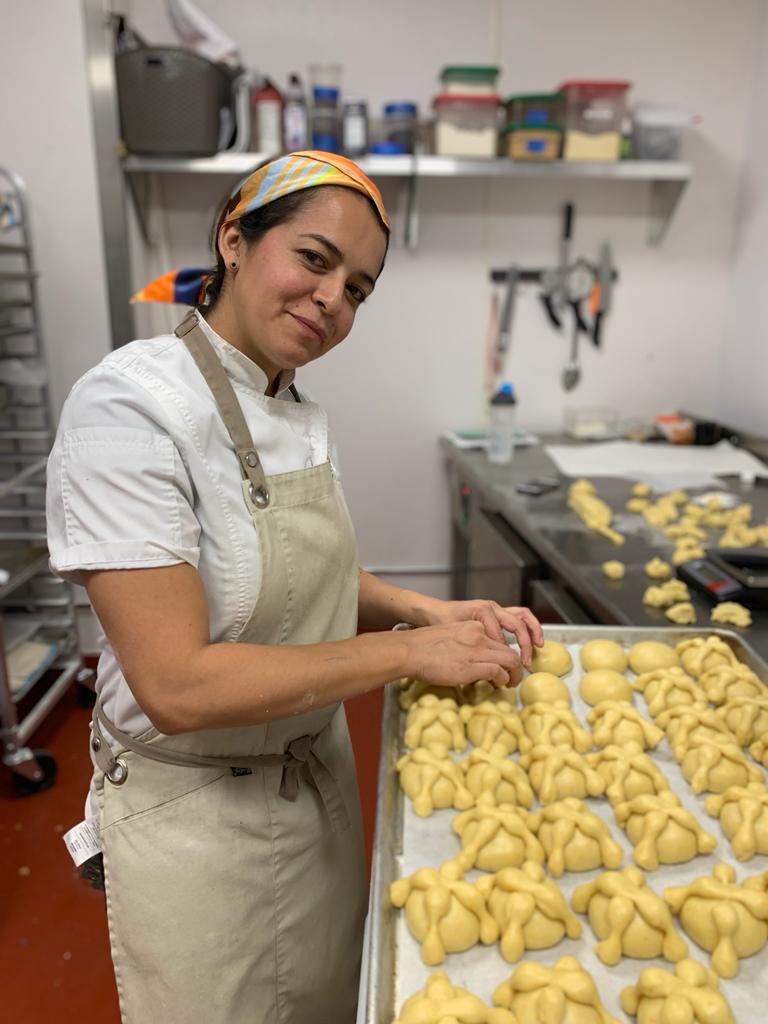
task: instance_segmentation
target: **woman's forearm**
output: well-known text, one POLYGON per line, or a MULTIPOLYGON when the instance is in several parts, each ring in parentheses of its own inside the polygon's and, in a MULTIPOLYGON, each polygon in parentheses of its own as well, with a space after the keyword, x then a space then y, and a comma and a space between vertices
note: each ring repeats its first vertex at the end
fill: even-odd
POLYGON ((432 613, 434 608, 441 602, 437 599, 387 583, 369 572, 361 569, 359 573, 359 598, 358 621, 359 629, 391 629, 394 625, 403 622, 421 626, 433 624, 436 620, 432 613))

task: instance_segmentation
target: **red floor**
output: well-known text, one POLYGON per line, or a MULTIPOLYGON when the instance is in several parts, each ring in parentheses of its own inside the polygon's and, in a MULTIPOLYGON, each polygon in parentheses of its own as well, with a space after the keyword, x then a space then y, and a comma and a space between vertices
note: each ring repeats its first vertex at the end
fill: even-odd
MULTIPOLYGON (((60 836, 82 818, 84 799, 91 771, 87 747, 90 710, 77 706, 74 693, 70 691, 30 744, 50 751, 58 761, 58 780, 50 790, 22 799, 13 794, 9 773, 0 766, 0 1003, 0 1019, 28 1024, 118 1024, 119 1016, 110 959, 102 893, 94 891, 78 877, 60 836)), ((378 691, 347 703, 347 712, 357 763, 369 861, 374 823, 382 693, 378 691)))

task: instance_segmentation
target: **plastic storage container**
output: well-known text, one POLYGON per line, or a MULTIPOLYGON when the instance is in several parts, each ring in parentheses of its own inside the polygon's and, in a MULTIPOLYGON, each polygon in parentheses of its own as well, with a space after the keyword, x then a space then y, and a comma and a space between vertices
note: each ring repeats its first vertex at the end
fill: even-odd
POLYGON ((463 65, 444 66, 440 74, 441 85, 444 93, 466 95, 476 94, 480 95, 495 94, 499 68, 495 66, 463 65))
POLYGON ((506 108, 506 119, 509 124, 522 125, 560 125, 563 111, 564 99, 562 93, 520 94, 509 96, 505 102, 506 108))
POLYGON ((437 155, 479 157, 495 157, 498 146, 498 115, 500 100, 496 94, 487 96, 444 93, 435 97, 433 104, 436 116, 435 137, 435 146, 437 155))
POLYGON ((565 132, 563 154, 564 160, 614 161, 620 158, 622 121, 625 115, 626 95, 630 83, 626 81, 601 81, 574 80, 563 83, 558 91, 563 93, 565 102, 564 119, 565 132))
POLYGON ((358 157, 368 152, 368 112, 366 99, 358 98, 345 100, 342 109, 342 150, 347 156, 358 157))
POLYGON ((674 160, 679 159, 684 127, 692 121, 689 113, 679 108, 659 105, 642 104, 635 107, 633 112, 634 124, 631 152, 633 158, 644 160, 674 160))
POLYGON ((417 105, 409 101, 399 101, 385 104, 384 109, 384 120, 383 127, 386 141, 400 145, 403 153, 414 153, 417 130, 417 105))
POLYGON ((560 155, 562 139, 562 130, 560 126, 547 124, 539 126, 527 124, 509 124, 504 131, 504 151, 509 158, 516 160, 557 160, 560 155))
POLYGON ((339 92, 336 87, 324 86, 314 86, 313 91, 312 130, 312 143, 314 149, 335 152, 339 151, 339 119, 338 104, 339 92))
POLYGON ((504 382, 500 386, 498 391, 491 400, 489 406, 489 430, 487 455, 490 462, 497 464, 508 464, 512 459, 514 452, 516 413, 516 399, 513 386, 508 382, 504 382))

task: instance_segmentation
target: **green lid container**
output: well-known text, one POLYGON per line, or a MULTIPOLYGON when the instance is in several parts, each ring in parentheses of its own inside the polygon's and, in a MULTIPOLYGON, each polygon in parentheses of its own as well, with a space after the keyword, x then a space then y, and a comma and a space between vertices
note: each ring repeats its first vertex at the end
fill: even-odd
POLYGON ((499 66, 463 65, 453 65, 444 67, 440 73, 440 77, 443 82, 462 80, 469 80, 476 82, 487 80, 494 82, 499 73, 499 66))
POLYGON ((562 133, 563 129, 561 125, 553 123, 545 123, 539 124, 519 122, 508 123, 501 131, 505 134, 515 131, 523 130, 528 131, 553 131, 562 133))

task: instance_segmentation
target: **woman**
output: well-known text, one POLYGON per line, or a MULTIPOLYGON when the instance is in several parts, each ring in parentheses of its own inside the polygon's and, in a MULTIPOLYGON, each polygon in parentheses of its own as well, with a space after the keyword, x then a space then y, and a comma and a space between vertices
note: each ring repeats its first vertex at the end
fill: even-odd
POLYGON ((520 660, 503 641, 501 626, 516 632, 525 663, 542 633, 530 612, 482 602, 444 602, 391 586, 358 569, 354 535, 333 464, 325 413, 293 388, 294 371, 342 342, 376 284, 388 249, 389 223, 379 192, 355 164, 334 155, 314 152, 282 157, 255 171, 228 199, 214 235, 217 264, 200 306, 170 335, 128 345, 112 353, 75 385, 64 408, 49 468, 49 540, 53 570, 85 586, 105 634, 92 739, 95 773, 87 814, 100 823, 112 953, 124 1021, 195 1024, 346 1022, 354 1021, 366 890, 355 772, 341 701, 406 674, 453 686, 488 678, 501 687, 519 680, 520 660), (423 629, 356 635, 358 625, 385 630, 403 619, 423 629))

